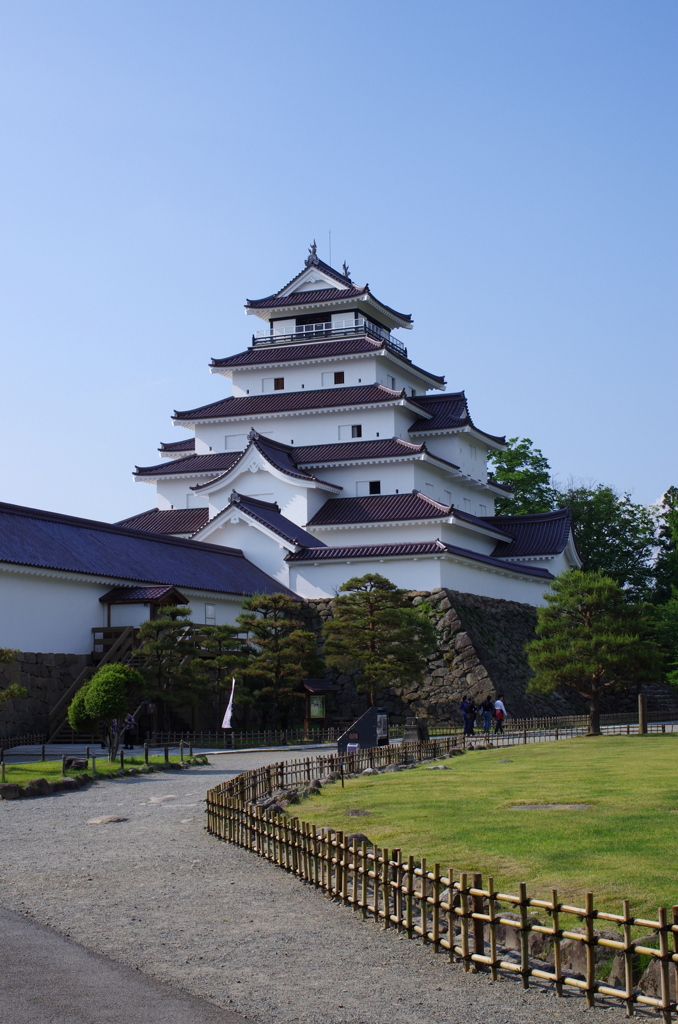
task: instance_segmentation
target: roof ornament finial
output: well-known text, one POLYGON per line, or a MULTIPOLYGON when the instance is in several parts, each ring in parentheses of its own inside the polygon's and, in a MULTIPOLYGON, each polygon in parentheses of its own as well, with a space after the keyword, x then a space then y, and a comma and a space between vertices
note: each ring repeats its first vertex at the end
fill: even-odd
POLYGON ((229 503, 233 504, 238 502, 240 498, 240 494, 234 489, 233 489, 230 495, 229 499, 229 503))
POLYGON ((346 261, 344 261, 342 267, 343 273, 346 278, 350 279, 349 267, 346 261))
POLYGON ((248 432, 247 438, 249 442, 256 441, 260 436, 258 432, 253 428, 248 432))
POLYGON ((319 259, 317 255, 317 244, 315 238, 309 248, 309 254, 305 261, 305 266, 309 267, 313 265, 317 265, 319 263, 319 259))

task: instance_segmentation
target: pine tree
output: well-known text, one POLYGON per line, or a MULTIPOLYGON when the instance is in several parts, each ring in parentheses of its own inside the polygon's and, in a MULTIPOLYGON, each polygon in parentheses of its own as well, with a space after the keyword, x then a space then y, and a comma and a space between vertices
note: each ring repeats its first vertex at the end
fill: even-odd
POLYGON ((285 729, 302 705, 303 697, 300 687, 301 680, 313 674, 317 661, 317 639, 314 633, 308 630, 299 615, 300 603, 287 595, 279 593, 270 595, 256 595, 243 602, 243 611, 237 620, 240 629, 248 634, 247 641, 250 651, 250 659, 243 673, 244 687, 236 697, 236 702, 242 705, 244 700, 260 712, 264 726, 270 723, 279 724, 285 729))
POLYGON ((357 689, 367 693, 370 704, 374 705, 380 691, 391 685, 418 681, 425 672, 428 658, 437 648, 437 636, 425 611, 410 607, 406 602, 407 592, 398 588, 389 580, 378 574, 367 574, 363 577, 350 579, 340 587, 340 592, 333 602, 333 617, 324 624, 324 656, 327 665, 346 673, 358 672, 357 689))
POLYGON ((661 503, 654 510, 656 514, 658 551, 654 567, 655 582, 653 600, 659 604, 671 600, 678 591, 678 488, 672 485, 663 496, 661 503))
POLYGON ((553 580, 551 593, 544 594, 547 605, 537 609, 537 638, 526 645, 529 663, 534 673, 528 687, 531 692, 549 693, 561 686, 570 689, 589 700, 589 734, 600 734, 600 698, 606 691, 657 678, 661 663, 660 651, 650 637, 651 624, 648 605, 631 605, 617 582, 601 573, 572 570, 553 580))
POLYGON ((142 661, 142 670, 149 683, 150 695, 161 704, 165 729, 169 730, 171 705, 191 704, 192 709, 204 693, 206 685, 206 672, 198 656, 198 642, 196 626, 190 621, 191 609, 186 606, 163 606, 161 615, 140 625, 138 636, 139 643, 138 654, 142 661))

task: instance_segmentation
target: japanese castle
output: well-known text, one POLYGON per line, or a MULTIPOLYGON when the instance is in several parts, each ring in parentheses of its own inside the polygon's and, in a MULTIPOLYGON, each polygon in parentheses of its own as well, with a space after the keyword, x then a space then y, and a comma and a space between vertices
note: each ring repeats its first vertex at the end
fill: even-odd
POLYGON ((160 444, 161 463, 136 469, 135 480, 156 486, 155 507, 116 525, 233 549, 281 585, 305 598, 332 596, 348 578, 376 571, 408 590, 430 590, 437 587, 539 605, 554 576, 579 563, 567 510, 524 516, 494 516, 494 501, 508 491, 487 472, 487 453, 503 449, 505 440, 475 426, 463 391, 447 392, 445 379, 413 362, 399 333, 413 329, 412 317, 378 301, 367 285, 355 285, 345 264, 339 272, 318 258, 314 242, 301 272, 272 296, 246 302, 246 312, 264 322, 245 351, 212 360, 210 371, 232 380, 232 396, 197 408, 174 412, 173 423, 188 433, 182 440, 160 444))

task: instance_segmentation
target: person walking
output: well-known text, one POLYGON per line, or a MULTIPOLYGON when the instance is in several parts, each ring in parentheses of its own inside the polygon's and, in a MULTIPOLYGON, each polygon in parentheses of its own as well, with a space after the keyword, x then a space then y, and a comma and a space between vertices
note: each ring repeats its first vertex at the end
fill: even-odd
POLYGON ((125 718, 124 723, 124 749, 130 750, 134 749, 134 741, 136 729, 136 723, 133 716, 130 712, 125 718))
POLYGON ((486 738, 488 738, 491 730, 492 714, 493 714, 494 706, 493 702, 489 696, 481 703, 481 709, 483 717, 483 731, 486 738))
POLYGON ((503 733, 503 724, 504 720, 507 716, 507 712, 503 700, 503 694, 499 693, 497 699, 494 703, 495 734, 503 733))
POLYGON ((474 726, 476 714, 476 709, 473 700, 469 698, 465 695, 461 703, 461 710, 464 721, 464 736, 474 736, 474 726))

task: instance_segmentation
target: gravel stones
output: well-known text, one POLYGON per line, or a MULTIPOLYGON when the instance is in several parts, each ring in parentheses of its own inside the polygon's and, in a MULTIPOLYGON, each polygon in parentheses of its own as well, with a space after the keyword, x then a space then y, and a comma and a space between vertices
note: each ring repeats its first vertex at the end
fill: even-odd
MULTIPOLYGON (((491 985, 486 975, 469 973, 420 943, 398 938, 394 928, 386 931, 266 860, 206 834, 201 814, 184 823, 167 806, 150 804, 149 797, 170 789, 165 775, 152 774, 111 784, 97 784, 57 801, 0 801, 0 828, 3 838, 0 878, 3 905, 68 934, 73 940, 129 966, 221 1006, 239 1011, 255 1024, 506 1024, 581 1024, 585 1000, 575 992, 560 1000, 540 994, 538 985, 523 993, 519 979, 510 978, 491 985), (88 827, 86 819, 112 814, 129 817, 128 829, 88 827)), ((271 753, 237 751, 213 757, 211 767, 172 777, 171 786, 180 803, 188 802, 188 793, 205 791, 242 770, 268 764, 271 753)), ((624 1008, 615 1006, 603 1013, 606 1024, 624 1024, 624 1008)))
POLYGON ((87 820, 87 824, 92 825, 97 825, 122 822, 126 822, 130 819, 122 816, 104 815, 87 820))

